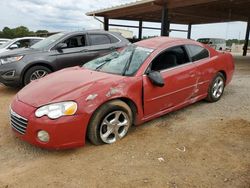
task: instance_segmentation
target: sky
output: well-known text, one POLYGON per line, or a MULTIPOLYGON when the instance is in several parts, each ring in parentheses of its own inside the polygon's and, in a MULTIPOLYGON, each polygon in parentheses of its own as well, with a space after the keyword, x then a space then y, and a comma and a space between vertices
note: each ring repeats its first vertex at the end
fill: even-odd
MULTIPOLYGON (((97 10, 135 1, 136 0, 55 0, 51 1, 45 0, 0 0, 0 29, 6 26, 12 28, 22 25, 27 27, 31 30, 37 31, 35 30, 45 29, 51 31, 72 31, 86 29, 101 29, 101 24, 92 17, 85 16, 86 12, 97 10)), ((242 22, 231 22, 229 23, 199 25, 194 25, 192 28, 192 38, 195 39, 206 37, 212 38, 241 39, 245 39, 246 23, 242 22)), ((159 35, 161 31, 149 30, 143 30, 143 36, 150 36, 159 35)), ((111 23, 138 25, 138 22, 121 21, 111 20, 111 23)), ((171 32, 170 36, 186 38, 187 34, 182 32, 171 32)), ((171 24, 171 29, 187 29, 187 25, 175 25, 171 24)), ((144 23, 144 26, 160 27, 160 24, 154 23, 144 23)), ((138 29, 130 29, 134 32, 134 36, 138 34, 138 29)))

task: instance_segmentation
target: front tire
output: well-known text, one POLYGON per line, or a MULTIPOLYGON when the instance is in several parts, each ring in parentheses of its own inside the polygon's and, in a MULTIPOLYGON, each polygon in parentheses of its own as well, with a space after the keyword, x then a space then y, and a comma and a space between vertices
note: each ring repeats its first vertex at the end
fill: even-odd
POLYGON ((51 70, 46 67, 42 66, 35 66, 29 69, 28 70, 25 74, 24 77, 24 86, 28 85, 30 82, 41 78, 44 77, 52 72, 51 70))
POLYGON ((133 121, 133 117, 132 112, 129 106, 125 103, 119 100, 114 100, 103 105, 96 111, 91 119, 89 124, 88 126, 87 135, 90 141, 95 145, 108 144, 112 144, 123 138, 127 135, 128 131, 131 126, 133 121))
POLYGON ((216 102, 220 100, 224 92, 225 84, 225 78, 223 74, 222 73, 218 73, 215 77, 210 85, 208 92, 208 95, 206 99, 209 102, 216 102))

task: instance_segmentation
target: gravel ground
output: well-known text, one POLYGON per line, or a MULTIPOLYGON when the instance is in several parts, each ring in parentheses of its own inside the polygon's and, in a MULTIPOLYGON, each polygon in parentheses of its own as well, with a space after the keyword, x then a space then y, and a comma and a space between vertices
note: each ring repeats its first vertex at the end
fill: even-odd
POLYGON ((83 148, 64 151, 47 151, 29 145, 19 140, 13 135, 8 122, 8 107, 11 100, 18 90, 0 86, 0 187, 8 188, 13 187, 109 187, 169 187, 173 188, 186 187, 243 187, 250 188, 250 58, 236 57, 236 72, 232 83, 226 88, 224 96, 219 102, 212 104, 203 101, 140 126, 132 129, 127 137, 114 145, 94 146, 90 144, 83 148))

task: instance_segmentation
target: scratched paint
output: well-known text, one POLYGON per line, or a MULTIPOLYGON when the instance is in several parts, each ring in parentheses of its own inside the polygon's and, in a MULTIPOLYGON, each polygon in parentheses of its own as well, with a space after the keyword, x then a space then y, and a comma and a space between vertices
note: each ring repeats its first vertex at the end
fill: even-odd
POLYGON ((93 94, 89 95, 86 99, 86 101, 91 101, 95 99, 98 95, 99 94, 93 94))
POLYGON ((116 88, 110 88, 109 92, 105 95, 108 97, 110 97, 116 94, 121 92, 120 89, 116 88))

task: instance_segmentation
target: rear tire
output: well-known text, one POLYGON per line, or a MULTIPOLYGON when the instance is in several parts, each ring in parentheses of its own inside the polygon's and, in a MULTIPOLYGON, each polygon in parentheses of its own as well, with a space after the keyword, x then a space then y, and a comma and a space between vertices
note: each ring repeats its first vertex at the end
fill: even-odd
POLYGON ((52 72, 49 68, 42 66, 36 66, 32 67, 25 73, 24 78, 24 86, 28 85, 30 82, 40 78, 44 77, 52 72))
POLYGON ((209 102, 216 102, 220 100, 224 92, 225 84, 225 78, 223 74, 219 72, 215 77, 209 87, 208 94, 207 98, 205 99, 209 102))
POLYGON ((92 117, 88 126, 87 132, 87 136, 90 141, 95 145, 110 144, 112 144, 123 138, 127 135, 128 131, 131 126, 133 121, 133 117, 132 112, 129 106, 125 103, 119 100, 114 100, 103 105, 96 111, 92 117))

